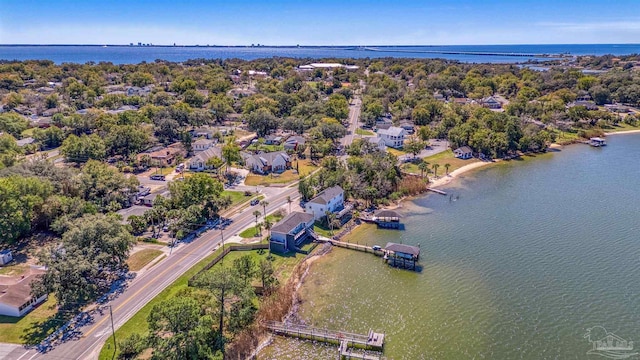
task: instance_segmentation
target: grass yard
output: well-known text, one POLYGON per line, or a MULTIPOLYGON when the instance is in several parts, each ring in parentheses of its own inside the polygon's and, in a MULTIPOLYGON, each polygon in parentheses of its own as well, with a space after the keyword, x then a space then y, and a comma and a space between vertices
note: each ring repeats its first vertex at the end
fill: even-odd
POLYGON ((21 133, 22 138, 31 137, 32 137, 34 132, 35 128, 29 128, 25 130, 21 133))
POLYGON ((624 131, 636 130, 640 130, 640 126, 634 126, 621 122, 617 126, 609 128, 603 129, 606 133, 612 133, 624 131))
MULTIPOLYGON (((457 169, 469 164, 480 161, 476 158, 465 160, 459 159, 454 156, 453 151, 449 149, 448 150, 426 158, 423 160, 429 163, 429 170, 432 174, 433 170, 432 168, 433 164, 440 164, 440 166, 438 169, 438 175, 440 176, 445 174, 445 170, 444 166, 447 162, 451 165, 449 169, 449 173, 450 173, 457 169)), ((416 174, 420 174, 419 168, 416 174)))
MULTIPOLYGON (((288 253, 283 255, 276 253, 272 253, 273 259, 272 263, 279 281, 283 283, 287 280, 296 264, 302 260, 306 255, 295 253, 288 253)), ((255 264, 259 264, 262 260, 266 259, 269 253, 267 250, 262 251, 262 255, 258 250, 252 250, 250 251, 233 251, 224 257, 224 261, 217 263, 213 268, 222 266, 229 267, 233 266, 233 260, 237 259, 248 254, 253 259, 255 264)))
POLYGON ((374 134, 372 131, 363 129, 361 128, 357 128, 355 132, 357 135, 366 136, 373 136, 374 134))
POLYGON ((298 180, 301 176, 305 176, 316 170, 318 167, 312 164, 310 160, 305 159, 303 160, 298 160, 292 163, 293 169, 287 170, 280 174, 259 175, 251 173, 245 178, 245 185, 250 186, 259 186, 257 185, 267 186, 273 184, 286 184, 298 180), (296 165, 299 170, 299 175, 296 171, 296 165))
POLYGON ((173 173, 175 169, 175 166, 171 167, 157 168, 154 168, 154 170, 149 176, 157 174, 163 175, 167 175, 173 173))
POLYGON ((253 151, 261 151, 268 152, 283 151, 285 146, 281 145, 277 145, 265 144, 259 145, 256 143, 251 145, 246 149, 253 151))
MULTIPOLYGON (((257 234, 256 236, 256 229, 255 225, 252 226, 247 228, 237 235, 243 238, 252 238, 258 236, 257 234)), ((284 217, 274 214, 269 214, 268 216, 267 214, 267 218, 272 224, 273 225, 274 224, 283 218, 284 217)), ((269 232, 267 230, 263 229, 263 235, 267 232, 269 232)))
POLYGON ((393 155, 399 157, 397 156, 405 155, 408 153, 404 151, 399 149, 396 149, 389 147, 388 146, 387 150, 389 153, 393 155))
POLYGON ((231 198, 232 204, 231 202, 230 208, 234 207, 243 202, 247 201, 253 197, 251 196, 245 196, 244 192, 224 190, 221 195, 224 196, 230 196, 231 198))
POLYGON ((23 274, 28 270, 29 270, 30 265, 23 263, 15 263, 15 261, 13 261, 13 262, 8 265, 7 265, 0 267, 0 275, 11 276, 18 276, 23 274))
POLYGON ((134 253, 128 258, 127 262, 130 271, 138 271, 144 267, 160 255, 162 254, 162 251, 155 249, 144 249, 134 253))
POLYGON ((19 318, 4 316, 0 316, 0 342, 6 343, 27 344, 34 344, 39 342, 54 331, 60 324, 61 319, 55 317, 57 310, 55 296, 50 296, 47 300, 36 308, 24 316, 19 318))
POLYGON ((334 229, 333 232, 328 228, 318 221, 317 220, 314 224, 314 232, 319 235, 325 237, 330 238, 338 232, 339 228, 334 229))

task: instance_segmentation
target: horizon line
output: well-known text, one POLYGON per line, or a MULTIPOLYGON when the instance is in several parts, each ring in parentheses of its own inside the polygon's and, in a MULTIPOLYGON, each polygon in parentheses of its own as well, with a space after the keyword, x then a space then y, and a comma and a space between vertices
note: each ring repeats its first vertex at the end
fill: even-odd
POLYGON ((369 44, 365 45, 359 44, 331 44, 317 45, 309 44, 305 45, 299 44, 282 44, 278 45, 274 44, 238 44, 232 45, 210 44, 160 44, 144 43, 140 42, 141 46, 136 43, 121 44, 97 43, 92 44, 72 43, 44 43, 40 44, 34 43, 8 43, 6 44, 0 43, 0 46, 6 46, 10 47, 21 46, 103 46, 126 47, 251 47, 255 48, 284 47, 378 47, 428 47, 451 46, 530 46, 553 45, 640 45, 640 43, 635 43, 631 42, 627 43, 505 43, 483 44, 369 44))

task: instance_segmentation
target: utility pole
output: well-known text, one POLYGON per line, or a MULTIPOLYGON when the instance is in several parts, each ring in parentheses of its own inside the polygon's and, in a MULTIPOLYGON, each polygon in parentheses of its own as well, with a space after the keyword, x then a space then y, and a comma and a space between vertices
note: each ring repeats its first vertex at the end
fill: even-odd
MULTIPOLYGON (((222 242, 222 252, 224 255, 224 236, 223 232, 222 223, 220 229, 220 230, 222 242)), ((223 264, 224 256, 222 256, 221 261, 221 266, 223 264)))
POLYGON ((111 321, 112 333, 114 348, 114 357, 117 350, 116 340, 114 324, 113 319, 112 307, 113 306, 109 305, 110 311, 110 317, 111 321))

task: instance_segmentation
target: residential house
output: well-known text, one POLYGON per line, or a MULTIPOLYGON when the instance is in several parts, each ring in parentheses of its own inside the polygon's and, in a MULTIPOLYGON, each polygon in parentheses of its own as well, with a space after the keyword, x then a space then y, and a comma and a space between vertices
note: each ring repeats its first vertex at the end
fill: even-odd
POLYGON ((46 293, 38 297, 33 297, 31 293, 31 284, 36 278, 38 276, 44 273, 44 270, 37 270, 32 268, 29 275, 23 277, 15 283, 7 285, 0 285, 0 315, 16 317, 20 317, 23 316, 39 304, 48 298, 46 293))
POLYGON ((628 108, 627 106, 617 103, 615 104, 605 104, 604 106, 609 112, 620 113, 626 113, 630 112, 629 106, 628 108))
POLYGON ((443 94, 439 93, 434 93, 433 96, 436 101, 445 102, 446 102, 446 98, 443 94))
POLYGON ((338 212, 344 208, 344 190, 339 186, 335 186, 326 189, 321 192, 315 197, 305 204, 305 212, 313 215, 315 221, 319 220, 326 216, 326 211, 333 213, 338 212))
POLYGON ((413 122, 409 120, 402 120, 401 122, 400 120, 399 127, 400 127, 406 131, 406 133, 411 134, 415 133, 415 126, 413 122))
POLYGON ((265 137, 265 144, 270 145, 279 145, 281 144, 283 140, 282 136, 270 135, 269 135, 265 137))
POLYGON ((491 109, 500 109, 502 108, 502 104, 496 99, 492 96, 491 96, 483 98, 480 102, 480 104, 484 107, 491 109))
POLYGON ((568 109, 569 108, 576 106, 582 106, 586 108, 586 110, 598 110, 598 106, 594 103, 596 102, 588 101, 576 101, 567 105, 568 109))
POLYGON ((245 158, 245 163, 248 169, 259 174, 266 174, 272 172, 283 172, 291 167, 291 160, 288 154, 283 151, 278 151, 276 152, 261 153, 253 155, 250 155, 245 158))
POLYGON ((216 142, 212 140, 205 138, 201 138, 203 139, 199 139, 192 143, 192 147, 194 152, 197 152, 204 151, 212 147, 213 147, 216 142))
POLYGON ((294 251, 306 240, 310 237, 315 237, 316 236, 313 230, 314 218, 312 214, 293 211, 271 227, 270 246, 271 251, 283 253, 289 251, 294 251))
POLYGON ((291 136, 285 141, 284 145, 284 149, 288 151, 297 151, 298 147, 301 146, 305 146, 306 142, 305 138, 301 136, 291 136))
POLYGON ((126 95, 129 96, 148 96, 151 92, 152 88, 153 87, 149 86, 142 87, 133 86, 131 87, 126 88, 126 95))
POLYGON ((473 153, 472 149, 468 146, 462 146, 462 147, 455 149, 454 152, 455 157, 461 159, 469 159, 473 157, 473 153))
POLYGON ((169 191, 165 191, 161 193, 152 193, 142 197, 142 205, 149 206, 147 207, 152 207, 155 200, 158 196, 161 196, 167 199, 170 198, 170 193, 169 191))
POLYGON ((384 141, 386 146, 394 148, 399 148, 403 147, 406 132, 403 128, 397 127, 392 126, 387 129, 378 129, 377 136, 384 141))
POLYGON ((35 141, 36 140, 31 137, 26 137, 28 138, 21 139, 16 141, 16 142, 19 147, 23 147, 30 144, 33 144, 35 141))
POLYGON ((385 142, 382 138, 378 137, 367 137, 366 140, 370 143, 374 144, 379 151, 386 152, 387 146, 386 148, 385 142))
POLYGON ((147 156, 151 158, 152 162, 152 166, 158 166, 163 167, 170 166, 175 164, 175 160, 178 155, 180 155, 183 157, 187 155, 181 144, 177 143, 164 148, 151 152, 138 154, 138 161, 140 161, 142 157, 147 156))
POLYGON ((0 265, 4 266, 13 260, 13 256, 11 251, 9 250, 4 250, 0 251, 0 265))
POLYGON ((211 146, 211 147, 203 151, 199 151, 194 157, 189 160, 189 169, 193 171, 199 171, 208 170, 212 168, 206 164, 210 158, 215 157, 222 159, 222 152, 221 148, 215 146, 211 146))

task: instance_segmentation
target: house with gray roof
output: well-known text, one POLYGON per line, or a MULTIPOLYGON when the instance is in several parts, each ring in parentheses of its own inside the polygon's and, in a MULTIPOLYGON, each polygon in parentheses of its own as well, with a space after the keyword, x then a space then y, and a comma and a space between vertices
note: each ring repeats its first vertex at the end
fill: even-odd
POLYGON ((305 146, 306 142, 306 140, 304 137, 295 135, 297 136, 292 136, 287 139, 284 144, 284 149, 286 150, 293 151, 297 151, 298 147, 301 146, 305 146))
POLYGON ((403 148, 406 132, 403 128, 391 126, 387 129, 378 129, 377 133, 377 137, 381 138, 385 143, 386 146, 394 148, 403 148))
POLYGON ((267 174, 273 172, 279 173, 291 168, 291 159, 285 151, 276 151, 278 152, 258 153, 260 154, 250 155, 245 157, 245 166, 251 171, 260 174, 267 174))
POLYGON ((208 160, 213 157, 217 157, 223 160, 222 152, 221 148, 215 146, 211 146, 205 150, 196 152, 196 155, 189 160, 188 165, 189 169, 193 171, 198 171, 209 170, 212 168, 206 164, 208 160))
POLYGON ((321 192, 315 197, 305 204, 305 212, 313 215, 314 220, 319 220, 326 216, 326 212, 336 213, 344 208, 344 190, 339 186, 335 186, 326 189, 321 192))
POLYGON ((271 227, 270 247, 271 251, 282 252, 295 251, 306 240, 310 237, 315 237, 316 236, 313 231, 314 219, 312 214, 301 212, 292 212, 271 227))

